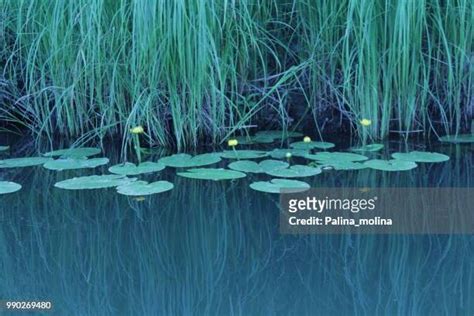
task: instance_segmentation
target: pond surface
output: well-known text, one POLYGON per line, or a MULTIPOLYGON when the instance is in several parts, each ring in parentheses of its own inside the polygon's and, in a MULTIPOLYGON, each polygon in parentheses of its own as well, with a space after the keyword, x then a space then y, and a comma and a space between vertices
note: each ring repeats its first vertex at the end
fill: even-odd
MULTIPOLYGON (((0 196, 0 300, 52 300, 56 315, 347 315, 474 315, 474 236, 462 235, 284 235, 279 233, 278 196, 251 190, 249 185, 252 181, 271 178, 264 175, 253 175, 233 181, 215 182, 188 179, 175 176, 175 169, 167 168, 162 172, 139 177, 147 180, 165 179, 174 183, 174 190, 140 199, 118 195, 114 189, 67 191, 53 187, 56 182, 76 176, 107 173, 107 166, 94 169, 56 172, 37 167, 0 170, 0 180, 16 181, 24 186, 19 192, 0 196)), ((473 145, 404 143, 393 141, 384 144, 390 152, 417 148, 445 153, 452 158, 446 163, 420 164, 418 168, 408 171, 391 173, 367 169, 354 171, 332 171, 301 179, 316 187, 472 187, 474 182, 473 145)), ((17 147, 12 155, 33 155, 30 147, 17 147)), ((121 158, 108 152, 106 156, 116 163, 121 158)), ((224 167, 229 161, 224 161, 219 164, 224 167)), ((148 158, 155 161, 159 156, 148 158)))

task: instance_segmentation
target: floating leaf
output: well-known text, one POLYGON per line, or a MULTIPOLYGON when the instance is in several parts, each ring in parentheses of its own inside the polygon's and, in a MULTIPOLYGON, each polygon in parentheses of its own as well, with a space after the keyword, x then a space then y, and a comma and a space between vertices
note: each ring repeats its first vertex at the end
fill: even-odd
POLYGON ((385 145, 376 143, 374 144, 369 144, 364 146, 351 148, 350 150, 356 152, 375 152, 380 150, 384 148, 384 146, 385 145))
POLYGON ((131 182, 136 180, 136 178, 128 178, 121 175, 95 175, 91 176, 77 177, 69 179, 63 181, 57 182, 54 186, 58 188, 71 190, 92 189, 108 188, 117 186, 124 185, 131 182))
POLYGON ((268 155, 268 153, 264 151, 252 150, 233 150, 229 151, 225 151, 219 155, 224 158, 231 159, 253 159, 260 158, 264 157, 268 155))
POLYGON ((268 131, 260 131, 256 133, 256 136, 262 136, 269 137, 273 139, 284 139, 292 137, 301 137, 304 135, 298 132, 287 131, 279 130, 270 130, 268 131))
POLYGON ((342 152, 319 152, 315 154, 308 154, 304 156, 304 157, 308 159, 327 162, 327 161, 332 162, 350 162, 363 161, 368 160, 368 157, 358 154, 342 152))
POLYGON ((155 172, 162 171, 165 167, 165 165, 159 162, 158 163, 152 162, 144 162, 138 165, 138 166, 132 163, 126 162, 126 163, 115 165, 109 168, 109 172, 116 174, 125 175, 136 175, 155 172))
POLYGON ((397 159, 387 160, 373 159, 375 160, 370 160, 363 163, 367 166, 367 167, 378 170, 387 171, 405 171, 410 170, 417 167, 417 165, 415 162, 399 160, 397 159))
POLYGON ((193 168, 195 169, 190 169, 185 172, 176 173, 180 176, 194 179, 211 180, 216 181, 221 180, 228 180, 233 179, 242 178, 246 176, 246 174, 238 171, 219 168, 193 168))
POLYGON ((12 193, 20 190, 22 187, 21 185, 14 182, 4 181, 0 181, 0 194, 3 194, 12 193))
POLYGON ((328 161, 324 161, 319 167, 324 170, 326 169, 343 170, 358 170, 367 168, 367 166, 362 163, 358 162, 346 161, 334 161, 332 162, 328 161))
POLYGON ((2 160, 0 160, 0 168, 9 168, 24 167, 28 167, 32 166, 41 165, 47 162, 52 160, 51 158, 41 157, 27 157, 23 158, 14 158, 2 160))
POLYGON ((310 150, 315 148, 322 149, 329 149, 334 147, 336 146, 332 143, 328 142, 323 142, 313 141, 307 142, 302 141, 298 142, 290 143, 290 147, 297 149, 303 149, 310 150))
POLYGON ((460 134, 458 135, 447 135, 439 138, 439 139, 441 142, 460 143, 470 143, 474 142, 474 134, 460 134))
POLYGON ((405 153, 394 153, 390 156, 395 159, 407 161, 417 162, 421 162, 421 163, 425 162, 429 163, 442 162, 449 160, 449 156, 443 154, 432 152, 411 151, 413 152, 405 153))
POLYGON ((238 136, 234 138, 239 142, 237 143, 244 145, 262 143, 272 143, 274 140, 274 138, 268 136, 262 135, 259 135, 255 136, 238 136))
POLYGON ((274 170, 287 168, 289 165, 288 163, 277 160, 264 160, 259 163, 253 161, 245 160, 241 160, 234 162, 230 163, 228 167, 231 169, 243 172, 258 173, 263 173, 274 170))
POLYGON ((258 191, 270 193, 285 193, 280 190, 288 190, 292 193, 295 192, 299 192, 307 190, 311 187, 309 184, 305 182, 295 180, 279 179, 273 179, 269 181, 260 181, 254 182, 250 184, 250 188, 258 191))
POLYGON ((9 149, 11 147, 7 146, 0 146, 0 152, 3 151, 5 151, 9 149))
POLYGON ((109 159, 107 158, 82 159, 66 158, 64 159, 58 159, 49 161, 43 165, 46 169, 59 171, 64 170, 68 170, 88 168, 95 168, 102 165, 109 163, 109 159))
POLYGON ((281 159, 286 158, 287 153, 289 153, 294 157, 303 157, 308 154, 309 154, 309 151, 304 149, 293 149, 295 148, 289 149, 284 149, 278 148, 269 152, 269 155, 273 158, 277 159, 281 159))
POLYGON ((99 154, 102 151, 98 148, 87 147, 83 147, 81 148, 73 148, 57 150, 49 152, 42 154, 46 157, 58 157, 60 156, 70 158, 76 158, 87 157, 99 154))
POLYGON ((321 173, 322 172, 320 168, 311 167, 302 165, 294 165, 290 167, 285 169, 279 169, 273 170, 266 172, 268 174, 272 176, 288 178, 313 176, 321 173))
POLYGON ((166 157, 159 159, 159 163, 170 167, 181 168, 198 167, 213 164, 221 161, 220 154, 216 153, 209 153, 205 154, 195 155, 194 157, 188 154, 176 154, 166 157))
POLYGON ((171 182, 165 181, 160 181, 149 183, 145 181, 134 181, 117 187, 117 192, 124 195, 131 196, 141 196, 155 194, 160 193, 171 190, 175 186, 171 182))

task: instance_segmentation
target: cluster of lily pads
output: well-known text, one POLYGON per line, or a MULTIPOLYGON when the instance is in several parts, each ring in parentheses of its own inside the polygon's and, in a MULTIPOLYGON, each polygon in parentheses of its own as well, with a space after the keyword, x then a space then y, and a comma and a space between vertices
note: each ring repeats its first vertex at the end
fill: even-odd
MULTIPOLYGON (((168 167, 179 169, 176 175, 187 178, 217 181, 243 178, 250 174, 263 174, 273 177, 267 181, 258 181, 250 183, 250 188, 259 191, 273 193, 280 193, 282 189, 305 190, 311 186, 307 183, 293 178, 313 177, 326 170, 356 170, 368 168, 385 171, 404 171, 416 168, 418 163, 435 163, 447 161, 449 157, 441 153, 414 151, 404 153, 398 152, 391 154, 391 159, 370 159, 364 154, 383 150, 384 144, 369 144, 342 152, 328 150, 335 147, 334 143, 313 141, 306 137, 301 141, 290 143, 289 148, 279 148, 268 151, 244 149, 234 149, 239 144, 269 143, 288 138, 302 137, 298 132, 285 133, 281 131, 264 131, 253 136, 239 137, 228 142, 232 149, 221 152, 200 154, 193 156, 182 153, 164 157, 155 162, 149 161, 138 164, 127 162, 108 167, 110 174, 76 177, 55 183, 56 188, 71 190, 113 188, 120 194, 131 196, 140 196, 159 193, 171 190, 175 186, 170 182, 164 180, 148 183, 135 177, 144 174, 158 172, 168 167), (234 160, 224 168, 212 168, 207 166, 222 162, 222 159, 234 160), (307 164, 292 164, 292 156, 311 161, 307 164)), ((57 150, 46 153, 39 157, 0 159, 0 168, 12 168, 42 165, 46 169, 58 171, 75 169, 94 168, 110 163, 108 158, 89 158, 102 153, 99 148, 84 147, 57 150)), ((0 194, 15 192, 21 189, 21 185, 13 182, 0 181, 0 194)), ((446 136, 440 141, 459 143, 474 142, 474 135, 458 135, 458 137, 446 136)), ((0 151, 8 151, 8 146, 0 146, 0 151)))

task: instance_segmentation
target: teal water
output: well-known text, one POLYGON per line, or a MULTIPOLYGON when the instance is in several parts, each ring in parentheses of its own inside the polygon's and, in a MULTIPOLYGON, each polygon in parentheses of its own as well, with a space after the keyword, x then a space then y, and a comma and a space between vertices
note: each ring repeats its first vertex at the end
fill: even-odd
MULTIPOLYGON (((105 173, 107 167, 92 170, 54 172, 38 167, 0 170, 0 179, 22 183, 23 189, 18 192, 0 196, 0 300, 45 300, 53 302, 54 311, 46 314, 70 315, 474 315, 474 236, 462 235, 284 235, 279 233, 278 196, 253 191, 248 186, 253 180, 270 178, 260 175, 249 175, 246 179, 224 182, 209 182, 176 177, 174 168, 141 178, 148 179, 166 179, 176 185, 172 191, 147 197, 143 202, 116 194, 115 189, 76 191, 65 191, 53 187, 55 182, 75 176, 105 173)), ((438 164, 423 164, 408 172, 392 173, 370 170, 325 172, 318 176, 302 179, 315 187, 357 186, 362 187, 472 187, 474 183, 473 145, 452 145, 390 142, 386 144, 393 151, 407 148, 423 148, 448 154, 452 160, 438 164)), ((31 154, 29 147, 20 147, 13 155, 31 154)), ((108 157, 118 161, 119 157, 107 153, 108 157)))

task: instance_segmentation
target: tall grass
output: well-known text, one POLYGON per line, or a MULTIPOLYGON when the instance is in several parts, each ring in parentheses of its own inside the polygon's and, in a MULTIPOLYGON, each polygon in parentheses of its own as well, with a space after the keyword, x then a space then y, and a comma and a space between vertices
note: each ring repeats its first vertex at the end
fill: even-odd
POLYGON ((441 133, 459 133, 461 128, 469 126, 473 117, 474 100, 473 67, 474 5, 472 1, 457 0, 451 1, 424 0, 418 1, 371 1, 365 0, 321 1, 298 1, 300 8, 300 27, 306 47, 307 54, 302 58, 316 58, 310 73, 310 89, 315 110, 320 106, 336 106, 342 115, 350 119, 361 136, 362 127, 356 123, 362 118, 372 119, 369 135, 376 138, 384 138, 391 130, 407 134, 420 130, 426 133, 433 129, 433 125, 442 125, 441 133))
POLYGON ((2 105, 1 117, 27 126, 33 133, 50 137, 59 134, 73 138, 100 139, 108 135, 120 135, 127 141, 129 127, 137 125, 145 126, 150 144, 192 147, 204 142, 217 143, 226 137, 252 126, 263 129, 270 123, 288 128, 298 128, 296 121, 314 118, 315 130, 323 120, 341 124, 347 122, 358 135, 362 135, 358 122, 362 117, 373 120, 367 134, 373 138, 383 138, 393 130, 409 135, 413 131, 457 133, 470 124, 474 112, 473 53, 474 4, 468 0, 377 1, 361 0, 249 0, 233 1, 135 0, 106 1, 92 0, 64 1, 0 1, 0 15, 2 78, 11 88, 0 88, 0 94, 14 95, 13 101, 2 105), (304 95, 301 105, 291 95, 304 95), (300 105, 305 108, 305 118, 297 109, 300 105))

